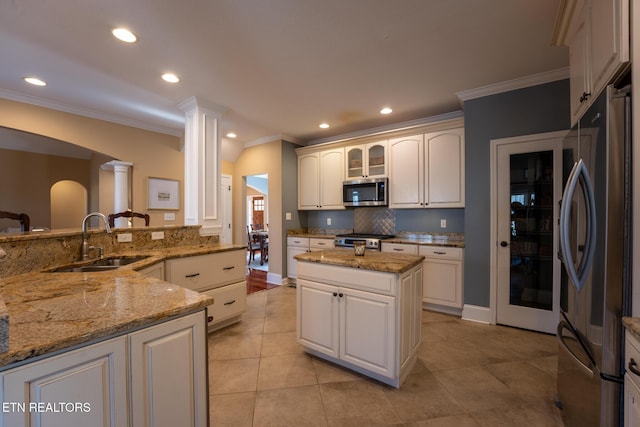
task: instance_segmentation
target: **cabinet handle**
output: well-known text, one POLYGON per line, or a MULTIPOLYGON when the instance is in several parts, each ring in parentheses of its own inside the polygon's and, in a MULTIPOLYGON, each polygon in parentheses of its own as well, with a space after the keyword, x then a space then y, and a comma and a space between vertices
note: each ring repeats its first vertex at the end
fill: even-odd
POLYGON ((580 104, 581 103, 587 100, 591 95, 591 93, 583 92, 583 93, 579 100, 580 100, 580 104))
POLYGON ((446 253, 447 252, 437 251, 432 252, 437 255, 445 255, 446 253))
POLYGON ((212 322, 214 318, 213 316, 208 316, 207 319, 208 322, 212 322))
POLYGON ((235 266, 231 266, 227 267, 223 267, 223 270, 231 270, 235 268, 235 266))
POLYGON ((404 252, 404 249, 400 248, 393 248, 394 251, 403 252, 404 252))
POLYGON ((318 242, 317 245, 322 246, 327 244, 323 242, 318 242))
POLYGON ((224 303, 225 306, 234 304, 236 301, 235 299, 224 303))
POLYGON ((633 358, 631 358, 628 365, 630 371, 636 375, 640 376, 640 371, 637 366, 637 364, 633 358))
POLYGON ((193 274, 185 275, 186 278, 191 278, 196 277, 200 275, 200 273, 197 273, 193 274))

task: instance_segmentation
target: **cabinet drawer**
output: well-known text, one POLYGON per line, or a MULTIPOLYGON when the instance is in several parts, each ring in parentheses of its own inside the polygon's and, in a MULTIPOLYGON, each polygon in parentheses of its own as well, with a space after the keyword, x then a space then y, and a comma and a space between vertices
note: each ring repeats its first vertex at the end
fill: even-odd
POLYGON ((291 246, 308 248, 309 246, 309 238, 303 237, 288 237, 287 240, 287 246, 291 246))
POLYGON ((199 290, 219 286, 244 280, 246 272, 245 269, 245 250, 233 251, 167 260, 165 273, 168 282, 194 290, 199 290))
POLYGON ((382 246, 381 248, 382 252, 398 253, 413 254, 418 255, 418 246, 414 244, 396 243, 392 243, 382 242, 382 246))
POLYGON ((310 249, 315 250, 331 249, 334 248, 334 243, 332 239, 318 238, 309 238, 309 245, 310 249))
POLYGON ((396 295, 396 288, 393 273, 381 272, 363 269, 357 269, 349 267, 338 266, 309 262, 299 262, 297 267, 298 277, 302 277, 314 281, 322 283, 332 284, 337 286, 376 292, 389 295, 396 295))
POLYGON ((221 321, 238 315, 246 311, 246 282, 241 282, 202 292, 202 294, 214 297, 214 303, 208 307, 208 325, 210 326, 221 321))
POLYGON ((633 359, 636 365, 636 369, 640 371, 640 344, 627 330, 625 337, 625 364, 626 374, 632 382, 636 383, 636 386, 640 387, 640 376, 632 372, 630 368, 631 359, 633 359))
POLYGON ((462 260, 463 249, 461 248, 444 247, 426 246, 419 246, 419 254, 431 258, 459 260, 462 260))

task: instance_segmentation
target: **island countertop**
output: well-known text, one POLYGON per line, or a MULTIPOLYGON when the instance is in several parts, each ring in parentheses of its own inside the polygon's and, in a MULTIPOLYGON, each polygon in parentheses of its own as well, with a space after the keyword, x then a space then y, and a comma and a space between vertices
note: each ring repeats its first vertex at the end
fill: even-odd
POLYGON ((129 254, 118 253, 117 255, 148 256, 145 259, 114 270, 87 273, 73 272, 36 272, 17 275, 0 279, 0 291, 8 313, 8 350, 0 352, 0 370, 9 365, 35 357, 135 330, 163 320, 197 311, 213 303, 213 298, 199 293, 155 278, 147 277, 137 271, 167 259, 241 249, 245 246, 215 244, 190 246, 141 251, 129 254))
POLYGON ((307 262, 311 262, 362 269, 384 272, 396 273, 400 274, 420 264, 426 258, 422 256, 406 254, 387 253, 371 250, 367 250, 363 256, 356 256, 353 250, 349 249, 335 249, 310 252, 297 255, 295 257, 298 261, 307 262))

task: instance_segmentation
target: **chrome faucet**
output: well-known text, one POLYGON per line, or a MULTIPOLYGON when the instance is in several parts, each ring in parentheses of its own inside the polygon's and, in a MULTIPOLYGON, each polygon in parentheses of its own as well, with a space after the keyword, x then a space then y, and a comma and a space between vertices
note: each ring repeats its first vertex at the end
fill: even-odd
POLYGON ((89 259, 89 251, 96 248, 88 245, 88 238, 86 232, 87 226, 87 222, 90 217, 96 216, 102 218, 105 225, 105 229, 107 233, 111 233, 111 229, 108 223, 108 221, 104 214, 97 212, 92 212, 85 216, 82 222, 82 236, 81 257, 83 261, 89 259))

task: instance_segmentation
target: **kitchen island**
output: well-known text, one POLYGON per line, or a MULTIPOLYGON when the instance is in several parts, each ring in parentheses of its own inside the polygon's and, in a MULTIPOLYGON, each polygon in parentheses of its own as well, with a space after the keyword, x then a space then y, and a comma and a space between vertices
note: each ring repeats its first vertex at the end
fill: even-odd
POLYGON ((424 257, 415 255, 382 253, 377 251, 367 251, 364 256, 356 256, 352 250, 335 249, 297 255, 298 265, 297 296, 297 339, 307 353, 333 362, 398 388, 415 364, 421 339, 422 309, 422 263, 424 257))

